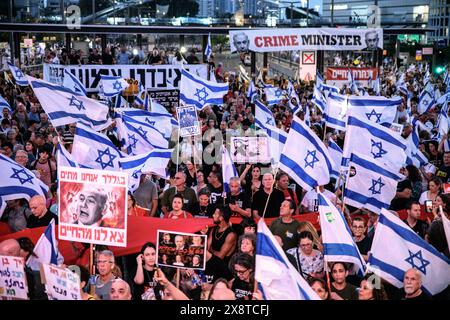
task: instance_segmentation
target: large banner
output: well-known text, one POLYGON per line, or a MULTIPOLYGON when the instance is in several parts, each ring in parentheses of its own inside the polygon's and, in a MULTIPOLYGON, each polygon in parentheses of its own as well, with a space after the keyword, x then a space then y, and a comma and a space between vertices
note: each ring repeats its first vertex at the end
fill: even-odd
POLYGON ((63 240, 115 246, 126 247, 127 243, 127 184, 128 175, 123 172, 97 170, 65 167, 60 167, 58 172, 59 188, 59 238, 63 240))
MULTIPOLYGON (((179 89, 179 85, 181 78, 181 70, 179 66, 171 65, 160 65, 156 66, 148 65, 73 65, 64 66, 48 64, 44 64, 44 80, 53 83, 62 85, 64 76, 64 68, 79 78, 82 83, 86 88, 88 93, 98 92, 101 78, 101 75, 120 76, 124 78, 132 78, 138 80, 141 85, 146 89, 151 91, 162 90, 172 90, 179 89)), ((183 66, 190 72, 198 75, 204 79, 207 79, 207 65, 203 64, 197 65, 189 65, 183 66)))
POLYGON ((353 77, 357 83, 361 86, 368 86, 369 79, 373 80, 377 78, 377 68, 348 68, 332 67, 328 67, 326 71, 326 84, 335 86, 341 88, 344 84, 348 84, 348 71, 351 70, 353 77))
POLYGON ((260 52, 288 51, 299 50, 305 51, 310 50, 331 50, 335 51, 348 50, 373 50, 383 48, 383 32, 382 28, 370 29, 336 28, 292 28, 280 29, 276 28, 274 29, 259 29, 237 30, 230 31, 230 46, 231 52, 238 52, 240 53, 249 51, 260 52))
POLYGON ((0 296, 9 299, 28 299, 28 289, 26 275, 24 269, 25 265, 23 257, 3 256, 0 255, 0 296))

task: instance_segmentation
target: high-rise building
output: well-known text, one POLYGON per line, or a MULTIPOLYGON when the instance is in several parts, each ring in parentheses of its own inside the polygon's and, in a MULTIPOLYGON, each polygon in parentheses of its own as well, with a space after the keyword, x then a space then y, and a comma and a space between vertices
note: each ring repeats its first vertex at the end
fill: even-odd
MULTIPOLYGON (((238 0, 218 0, 219 2, 219 13, 218 11, 219 16, 227 15, 228 14, 233 14, 240 9, 240 5, 238 0)), ((216 8, 217 6, 217 1, 216 3, 216 8)))
POLYGON ((430 42, 437 41, 445 45, 450 45, 450 34, 449 30, 450 26, 450 0, 430 0, 430 6, 428 26, 430 29, 434 29, 434 31, 429 33, 428 38, 430 42))
POLYGON ((257 16, 257 0, 244 0, 244 14, 247 15, 257 16))
MULTIPOLYGON (((327 22, 331 22, 332 10, 334 13, 334 24, 366 23, 367 19, 367 9, 369 5, 373 5, 377 2, 380 9, 380 22, 382 26, 396 24, 413 25, 428 24, 428 17, 430 0, 380 0, 376 1, 346 0, 323 0, 323 17, 327 22), (332 8, 332 2, 334 2, 334 8, 332 8)), ((450 2, 447 0, 442 0, 445 1, 450 2)))
POLYGON ((197 2, 199 5, 199 10, 197 16, 198 17, 204 18, 209 17, 214 17, 215 7, 215 5, 218 0, 197 0, 197 2))

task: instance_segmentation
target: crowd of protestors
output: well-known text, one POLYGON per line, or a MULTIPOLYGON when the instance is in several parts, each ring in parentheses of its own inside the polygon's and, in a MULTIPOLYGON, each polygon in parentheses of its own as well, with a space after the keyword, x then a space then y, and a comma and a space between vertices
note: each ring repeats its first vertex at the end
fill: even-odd
MULTIPOLYGON (((403 289, 397 289, 382 279, 377 287, 373 285, 373 275, 368 274, 361 278, 349 274, 350 266, 345 262, 325 263, 320 232, 312 223, 294 219, 299 215, 317 210, 317 192, 304 190, 285 173, 279 171, 274 175, 269 164, 238 164, 239 177, 229 180, 230 191, 224 195, 224 183, 220 164, 201 162, 191 150, 194 144, 201 154, 215 154, 214 145, 221 145, 227 136, 249 136, 256 129, 254 107, 247 97, 245 83, 233 75, 221 74, 230 86, 222 106, 208 106, 199 112, 202 134, 194 138, 185 138, 181 143, 180 165, 169 163, 170 179, 148 174, 142 175, 139 187, 129 195, 128 214, 166 219, 212 218, 214 227, 199 232, 208 235, 205 271, 181 269, 178 287, 175 281, 176 269, 156 265, 156 245, 150 242, 143 245, 139 253, 117 258, 107 247, 97 246, 95 260, 96 276, 89 276, 85 245, 73 243, 73 249, 79 257, 78 264, 80 271, 82 299, 126 300, 247 299, 261 300, 263 295, 254 286, 256 239, 256 221, 262 216, 275 219, 270 224, 270 229, 293 265, 323 300, 343 300, 432 299, 421 290, 421 272, 412 268, 405 273, 403 289), (230 224, 231 217, 240 217, 242 222, 238 224, 230 224)), ((58 142, 70 150, 73 142, 76 123, 55 128, 29 87, 20 89, 2 78, 0 84, 0 94, 14 107, 12 112, 4 108, 1 115, 0 131, 1 153, 34 172, 50 189, 47 197, 35 196, 28 201, 21 199, 8 201, 1 219, 14 232, 48 225, 52 218, 58 219, 56 174, 58 165, 55 155, 58 142)), ((450 178, 450 150, 445 150, 446 134, 440 141, 432 140, 436 127, 438 108, 433 108, 430 112, 419 115, 417 111, 418 96, 421 90, 420 80, 424 73, 417 68, 405 75, 413 96, 411 100, 412 114, 424 124, 420 131, 420 148, 430 163, 420 168, 410 165, 402 169, 406 179, 399 182, 397 193, 391 204, 392 211, 407 210, 406 223, 419 235, 448 257, 450 256, 438 207, 442 206, 444 214, 450 214, 450 196, 444 193, 443 186, 450 178), (421 206, 431 200, 432 219, 420 220, 421 206)), ((344 207, 354 239, 363 257, 367 262, 379 213, 348 206, 344 207)), ((303 120, 306 110, 310 110, 309 117, 312 129, 321 137, 332 138, 342 148, 346 132, 338 132, 326 127, 323 115, 312 103, 314 83, 299 82, 295 86, 301 107, 297 114, 303 120)), ((119 64, 133 63, 133 57, 124 46, 117 50, 107 49, 101 54, 94 48, 88 55, 88 63, 119 64)), ((193 51, 186 58, 177 50, 170 63, 167 52, 156 48, 143 59, 146 64, 199 63, 193 51)), ((33 243, 26 238, 17 240, 10 239, 0 243, 0 254, 25 257, 33 254, 33 243)), ((288 132, 294 115, 286 100, 271 107, 277 128, 288 132)), ((392 65, 386 65, 382 74, 382 95, 389 97, 397 93, 395 72, 392 65)), ((72 50, 58 56, 51 52, 47 55, 48 63, 81 64, 80 52, 72 50)), ((31 299, 45 299, 45 295, 37 273, 28 269, 31 299)), ((334 178, 328 185, 320 187, 323 194, 337 205, 341 204, 341 193, 334 178)), ((405 113, 406 95, 397 112, 397 122, 404 126, 402 134, 405 138, 412 132, 405 113)), ((286 79, 274 77, 271 81, 274 86, 287 87, 286 79)), ((437 88, 445 93, 445 85, 438 77, 435 82, 437 88)), ((106 132, 113 142, 119 143, 110 127, 106 132)))

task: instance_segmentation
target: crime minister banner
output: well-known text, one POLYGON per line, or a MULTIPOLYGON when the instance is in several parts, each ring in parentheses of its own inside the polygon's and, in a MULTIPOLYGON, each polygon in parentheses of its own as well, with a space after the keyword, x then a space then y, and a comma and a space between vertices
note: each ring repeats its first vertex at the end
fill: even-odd
MULTIPOLYGON (((72 65, 64 66, 60 65, 44 64, 43 73, 44 80, 56 84, 62 85, 64 77, 64 68, 79 78, 83 85, 85 86, 88 93, 98 92, 101 78, 101 75, 120 76, 124 78, 131 78, 139 81, 146 90, 172 90, 179 89, 179 83, 181 79, 181 71, 180 67, 172 65, 159 65, 157 66, 145 65, 72 65)), ((202 64, 190 65, 183 66, 190 72, 198 75, 204 79, 207 79, 207 65, 202 64)))
POLYGON ((123 247, 127 246, 127 189, 128 177, 126 173, 119 172, 65 167, 61 167, 58 172, 59 188, 59 238, 64 240, 123 247))
POLYGON ((310 50, 328 50, 332 51, 351 50, 374 50, 383 48, 383 32, 382 28, 370 29, 338 28, 290 28, 280 29, 276 28, 274 29, 260 29, 238 30, 230 31, 230 46, 231 52, 238 52, 240 53, 249 51, 260 52, 288 51, 299 50, 305 51, 310 50))
POLYGON ((368 86, 369 79, 373 80, 377 78, 377 68, 348 68, 332 67, 328 67, 326 71, 326 84, 329 85, 335 86, 339 88, 346 84, 348 85, 348 73, 349 69, 351 70, 353 77, 358 84, 364 86, 368 86))

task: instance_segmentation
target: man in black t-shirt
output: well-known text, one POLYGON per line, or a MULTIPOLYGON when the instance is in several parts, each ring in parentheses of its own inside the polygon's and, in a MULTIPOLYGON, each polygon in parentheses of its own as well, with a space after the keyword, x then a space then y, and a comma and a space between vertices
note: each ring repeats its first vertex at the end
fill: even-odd
POLYGON ((352 226, 351 227, 355 243, 358 247, 359 251, 366 262, 368 261, 368 252, 370 251, 372 243, 372 239, 366 236, 365 233, 367 229, 366 223, 364 219, 360 217, 355 217, 352 222, 352 226))
POLYGON ((274 178, 271 173, 265 173, 263 177, 262 182, 263 188, 256 192, 253 197, 252 211, 254 219, 257 219, 263 215, 267 200, 269 197, 267 208, 265 213, 265 217, 279 217, 279 210, 284 199, 285 198, 283 192, 273 187, 274 178))
POLYGON ((55 224, 59 223, 58 222, 58 217, 47 210, 45 199, 43 196, 37 195, 31 198, 29 202, 30 209, 33 214, 27 218, 27 228, 34 228, 48 226, 52 219, 55 219, 55 224))
POLYGON ((353 285, 347 282, 347 278, 349 274, 349 268, 347 264, 342 262, 335 262, 331 267, 331 272, 333 280, 334 280, 331 285, 331 300, 358 300, 358 295, 356 286, 353 285))
POLYGON ((444 153, 443 158, 443 163, 439 168, 436 173, 436 176, 440 178, 441 179, 443 183, 447 183, 449 181, 450 177, 450 151, 448 151, 444 153))
POLYGON ((421 220, 419 220, 421 213, 421 207, 419 202, 415 201, 410 201, 407 205, 407 209, 408 217, 404 221, 410 228, 422 238, 424 238, 427 230, 428 229, 428 225, 425 221, 421 220))
POLYGON ((229 182, 230 192, 227 193, 225 201, 229 206, 232 212, 233 217, 234 216, 247 217, 251 217, 251 203, 250 198, 240 187, 240 179, 237 177, 232 177, 229 182))
POLYGON ((212 170, 208 176, 208 188, 211 194, 210 199, 210 203, 214 205, 218 204, 223 205, 223 196, 222 198, 223 190, 223 184, 219 181, 223 180, 221 179, 221 175, 220 173, 212 170))
POLYGON ((403 281, 405 294, 403 300, 431 300, 431 297, 424 293, 421 288, 422 286, 422 277, 421 273, 417 270, 412 268, 405 272, 404 277, 404 283, 403 281))

